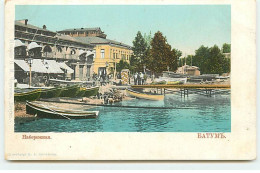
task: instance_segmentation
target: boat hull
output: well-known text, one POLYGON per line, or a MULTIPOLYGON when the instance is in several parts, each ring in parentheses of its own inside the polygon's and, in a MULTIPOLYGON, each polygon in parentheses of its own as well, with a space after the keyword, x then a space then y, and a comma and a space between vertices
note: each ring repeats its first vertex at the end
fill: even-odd
POLYGON ((74 86, 70 86, 63 88, 62 89, 62 90, 60 94, 60 97, 76 97, 79 91, 80 91, 80 87, 77 85, 72 85, 74 86))
POLYGON ((42 93, 41 92, 41 97, 39 98, 50 98, 59 97, 62 91, 62 88, 52 88, 50 89, 45 89, 41 91, 42 93))
POLYGON ((14 95, 14 99, 17 103, 18 102, 33 101, 39 99, 41 95, 41 89, 36 89, 36 90, 28 92, 19 93, 15 93, 14 95))
POLYGON ((156 101, 165 99, 164 98, 164 95, 156 95, 141 93, 135 91, 129 90, 128 89, 126 90, 128 94, 134 97, 135 97, 148 100, 152 100, 156 101))
POLYGON ((94 87, 92 88, 80 88, 79 92, 77 94, 78 97, 89 97, 97 95, 99 90, 99 87, 94 87))
POLYGON ((58 119, 85 119, 96 118, 98 115, 98 111, 89 111, 85 112, 75 111, 67 111, 55 110, 45 106, 34 104, 30 102, 27 102, 26 105, 26 113, 29 114, 34 115, 39 118, 58 119))

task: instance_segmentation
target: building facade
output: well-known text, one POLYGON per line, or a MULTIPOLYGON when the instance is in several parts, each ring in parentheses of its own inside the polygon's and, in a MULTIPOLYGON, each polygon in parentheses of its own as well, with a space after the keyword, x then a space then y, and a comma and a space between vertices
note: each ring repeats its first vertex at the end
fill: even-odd
POLYGON ((116 63, 119 63, 120 60, 123 60, 129 63, 131 55, 133 54, 131 46, 113 40, 107 39, 106 40, 106 36, 100 29, 98 30, 97 30, 96 34, 92 35, 87 35, 87 30, 82 33, 85 36, 80 36, 80 32, 78 35, 78 29, 77 29, 58 31, 58 33, 62 33, 67 34, 74 37, 77 40, 84 43, 93 45, 95 46, 93 50, 94 56, 93 72, 97 74, 99 76, 103 74, 107 75, 110 74, 114 76, 116 75, 116 63), (100 31, 103 35, 100 36, 100 31))
POLYGON ((29 24, 27 19, 25 20, 21 20, 15 21, 15 62, 15 78, 17 78, 18 82, 26 82, 21 79, 21 75, 23 79, 24 78, 28 77, 28 71, 26 71, 28 65, 32 67, 32 73, 38 76, 48 76, 51 78, 83 81, 87 80, 92 76, 93 66, 93 60, 94 56, 93 51, 94 46, 80 41, 70 36, 47 30, 46 24, 41 28, 29 24), (41 67, 37 69, 36 64, 39 66, 44 66, 47 70, 38 71, 41 67), (54 68, 58 69, 55 72, 54 68))

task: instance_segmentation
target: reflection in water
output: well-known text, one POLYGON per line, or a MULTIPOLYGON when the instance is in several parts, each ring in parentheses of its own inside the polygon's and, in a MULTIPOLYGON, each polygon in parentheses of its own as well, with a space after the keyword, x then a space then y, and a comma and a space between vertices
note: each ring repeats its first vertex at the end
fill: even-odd
POLYGON ((65 119, 63 120, 59 119, 55 120, 45 119, 39 119, 35 121, 32 121, 21 124, 15 124, 15 131, 18 132, 231 132, 231 117, 230 98, 230 94, 222 95, 214 95, 211 97, 202 96, 197 94, 191 94, 187 97, 182 97, 176 94, 172 94, 170 95, 166 95, 164 101, 151 101, 139 99, 135 99, 118 103, 117 105, 162 107, 172 107, 178 109, 155 109, 108 107, 98 107, 90 109, 100 111, 98 119, 72 120, 69 121, 65 119))

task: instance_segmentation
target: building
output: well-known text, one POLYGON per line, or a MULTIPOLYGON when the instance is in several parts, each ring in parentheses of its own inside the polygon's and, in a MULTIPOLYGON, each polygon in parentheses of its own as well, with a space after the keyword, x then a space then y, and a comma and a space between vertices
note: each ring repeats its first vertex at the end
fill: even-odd
POLYGON ((71 36, 72 37, 95 37, 106 38, 107 35, 102 31, 100 31, 102 30, 98 27, 94 28, 84 28, 70 29, 66 29, 61 31, 57 31, 62 34, 71 36))
POLYGON ((124 60, 128 62, 129 63, 132 53, 131 46, 113 40, 107 39, 105 34, 98 28, 94 31, 91 33, 89 33, 91 29, 87 28, 83 29, 75 29, 59 31, 57 32, 72 36, 77 40, 84 43, 93 45, 95 46, 93 51, 94 55, 94 58, 93 71, 100 76, 103 74, 107 75, 108 74, 112 74, 114 77, 116 74, 116 63, 119 63, 120 60, 124 60))
POLYGON ((178 67, 177 72, 177 73, 184 74, 191 76, 199 76, 200 74, 199 67, 194 66, 190 66, 185 64, 184 66, 180 67, 178 67))
POLYGON ((93 67, 93 60, 94 56, 93 51, 94 45, 86 43, 78 40, 73 37, 48 30, 45 24, 42 28, 29 24, 27 19, 23 20, 19 20, 15 21, 15 58, 15 78, 21 83, 26 83, 26 79, 28 78, 28 69, 31 65, 31 70, 33 75, 42 77, 49 78, 84 81, 89 79, 92 75, 93 67))

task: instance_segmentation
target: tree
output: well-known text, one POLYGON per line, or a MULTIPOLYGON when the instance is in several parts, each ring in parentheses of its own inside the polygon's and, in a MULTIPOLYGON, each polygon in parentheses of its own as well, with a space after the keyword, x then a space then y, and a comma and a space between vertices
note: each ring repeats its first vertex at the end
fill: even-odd
POLYGON ((180 55, 180 51, 179 51, 176 49, 172 49, 170 45, 167 42, 167 40, 159 30, 154 36, 151 42, 151 48, 149 52, 148 51, 147 61, 146 59, 148 69, 152 70, 154 72, 160 73, 167 70, 167 67, 169 67, 169 70, 174 71, 177 69, 177 64, 178 56, 180 55))
POLYGON ((222 47, 222 52, 225 53, 230 53, 231 51, 231 44, 224 43, 222 47))
POLYGON ((150 47, 152 39, 151 31, 150 30, 149 34, 144 34, 144 39, 146 43, 147 49, 150 49, 150 47))
POLYGON ((120 72, 124 69, 131 69, 131 67, 129 63, 123 60, 120 60, 119 63, 116 64, 116 71, 119 72, 120 72))
POLYGON ((209 48, 202 45, 200 48, 195 51, 195 55, 192 60, 192 65, 199 67, 202 74, 220 74, 228 72, 230 72, 230 59, 226 58, 225 57, 221 50, 219 49, 217 45, 212 46, 214 47, 209 48))
POLYGON ((132 70, 135 71, 141 71, 143 67, 144 62, 144 58, 147 53, 147 44, 145 40, 140 31, 138 31, 136 36, 133 42, 133 46, 132 51, 133 49, 133 54, 130 60, 130 65, 132 66, 132 70))

